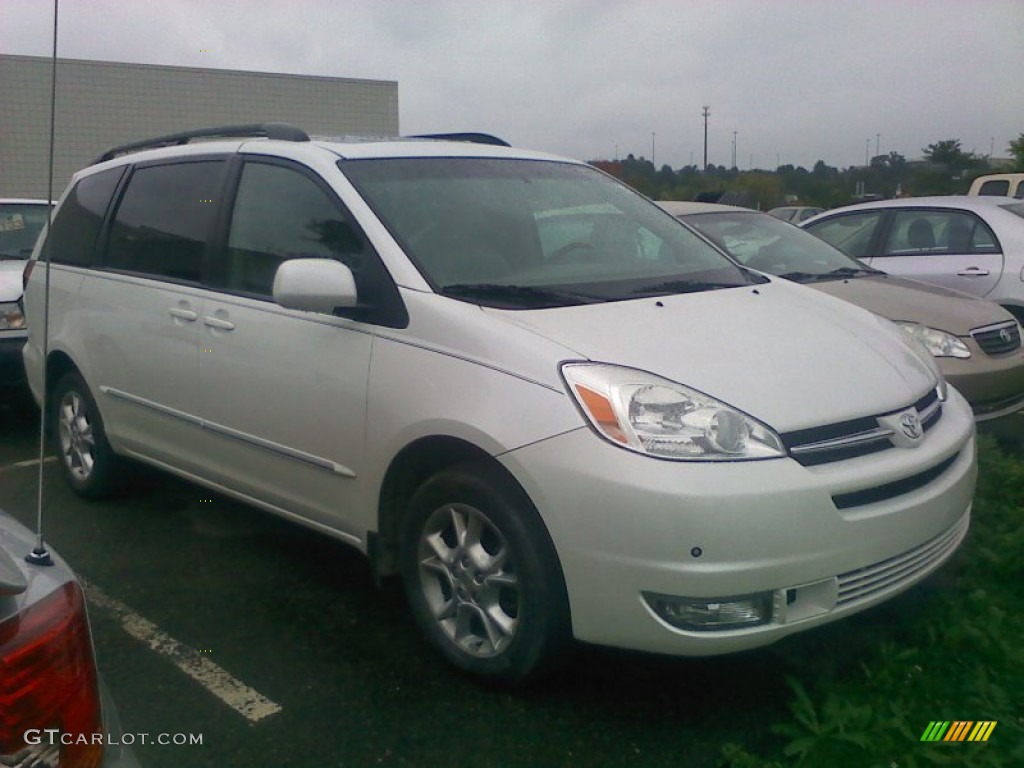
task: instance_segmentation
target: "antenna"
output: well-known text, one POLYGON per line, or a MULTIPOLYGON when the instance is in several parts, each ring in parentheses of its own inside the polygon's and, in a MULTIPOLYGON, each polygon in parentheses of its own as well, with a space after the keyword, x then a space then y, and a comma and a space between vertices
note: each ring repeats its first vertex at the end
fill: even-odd
POLYGON ((46 439, 47 391, 48 327, 49 319, 50 277, 49 237, 53 221, 53 189, 54 167, 56 82, 59 0, 54 1, 50 120, 47 201, 48 205, 48 216, 46 232, 41 253, 45 266, 45 286, 44 297, 42 386, 43 396, 40 419, 36 537, 35 548, 24 558, 28 563, 40 566, 53 566, 53 561, 44 543, 42 522, 43 512, 43 475, 46 439))

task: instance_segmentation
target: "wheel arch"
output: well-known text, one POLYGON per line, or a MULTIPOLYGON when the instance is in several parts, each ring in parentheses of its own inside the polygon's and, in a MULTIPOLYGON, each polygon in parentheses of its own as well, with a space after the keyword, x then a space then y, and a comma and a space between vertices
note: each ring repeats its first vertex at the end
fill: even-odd
MULTIPOLYGON (((443 435, 421 437, 406 446, 393 459, 384 475, 378 499, 377 530, 367 536, 367 553, 376 578, 397 574, 399 570, 398 551, 401 526, 408 502, 417 489, 429 478, 440 472, 460 465, 475 464, 484 468, 486 472, 502 479, 534 509, 533 503, 526 491, 512 473, 490 454, 478 446, 461 438, 443 435)), ((550 533, 540 516, 536 514, 537 521, 551 540, 550 533)))

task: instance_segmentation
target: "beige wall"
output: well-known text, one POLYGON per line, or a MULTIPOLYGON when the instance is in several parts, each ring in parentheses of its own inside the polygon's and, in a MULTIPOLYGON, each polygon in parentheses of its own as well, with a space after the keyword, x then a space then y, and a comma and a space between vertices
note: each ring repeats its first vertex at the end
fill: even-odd
MULTIPOLYGON (((335 78, 62 59, 58 59, 54 167, 54 197, 59 197, 72 173, 112 146, 154 136, 203 127, 272 121, 292 123, 313 135, 398 135, 398 82, 335 78)), ((51 79, 51 61, 44 57, 0 55, 0 197, 45 198, 47 189, 51 79)))

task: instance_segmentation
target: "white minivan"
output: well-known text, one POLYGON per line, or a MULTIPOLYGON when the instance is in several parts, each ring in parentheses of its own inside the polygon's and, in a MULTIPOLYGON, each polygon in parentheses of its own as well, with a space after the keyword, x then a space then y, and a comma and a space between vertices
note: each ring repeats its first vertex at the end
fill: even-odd
POLYGON ((148 463, 346 541, 366 554, 378 575, 401 574, 416 621, 449 661, 484 678, 514 683, 550 667, 573 640, 679 655, 717 654, 755 647, 879 603, 925 577, 951 555, 967 532, 976 473, 972 411, 961 396, 945 384, 930 356, 888 321, 821 293, 744 268, 642 196, 583 162, 511 148, 481 134, 392 140, 314 141, 292 126, 272 124, 190 132, 116 148, 75 175, 26 272, 29 339, 24 355, 33 394, 51 416, 65 478, 83 496, 101 495, 118 480, 125 457, 148 463), (50 261, 49 339, 41 338, 46 264, 50 261))

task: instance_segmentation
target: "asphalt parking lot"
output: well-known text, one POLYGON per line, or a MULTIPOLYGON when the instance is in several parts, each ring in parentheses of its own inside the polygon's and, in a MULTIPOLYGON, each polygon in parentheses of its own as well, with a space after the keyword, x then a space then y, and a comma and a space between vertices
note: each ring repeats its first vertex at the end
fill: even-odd
MULTIPOLYGON (((450 670, 420 641, 396 584, 376 587, 361 556, 344 546, 174 478, 145 476, 133 493, 106 503, 87 503, 70 494, 51 460, 43 466, 46 540, 71 563, 89 585, 90 609, 100 667, 144 766, 486 766, 559 765, 716 766, 724 737, 753 746, 770 735, 764 723, 778 719, 789 698, 786 675, 800 675, 800 658, 845 635, 844 642, 868 636, 885 615, 877 610, 762 651, 706 660, 670 659, 591 648, 581 648, 563 672, 536 688, 512 692, 484 688, 450 670), (202 744, 152 744, 159 734, 201 736, 202 744)), ((38 476, 38 428, 32 412, 0 412, 0 505, 28 525, 34 522, 38 476)), ((993 427, 1005 445, 1024 452, 1024 414, 993 427)))

